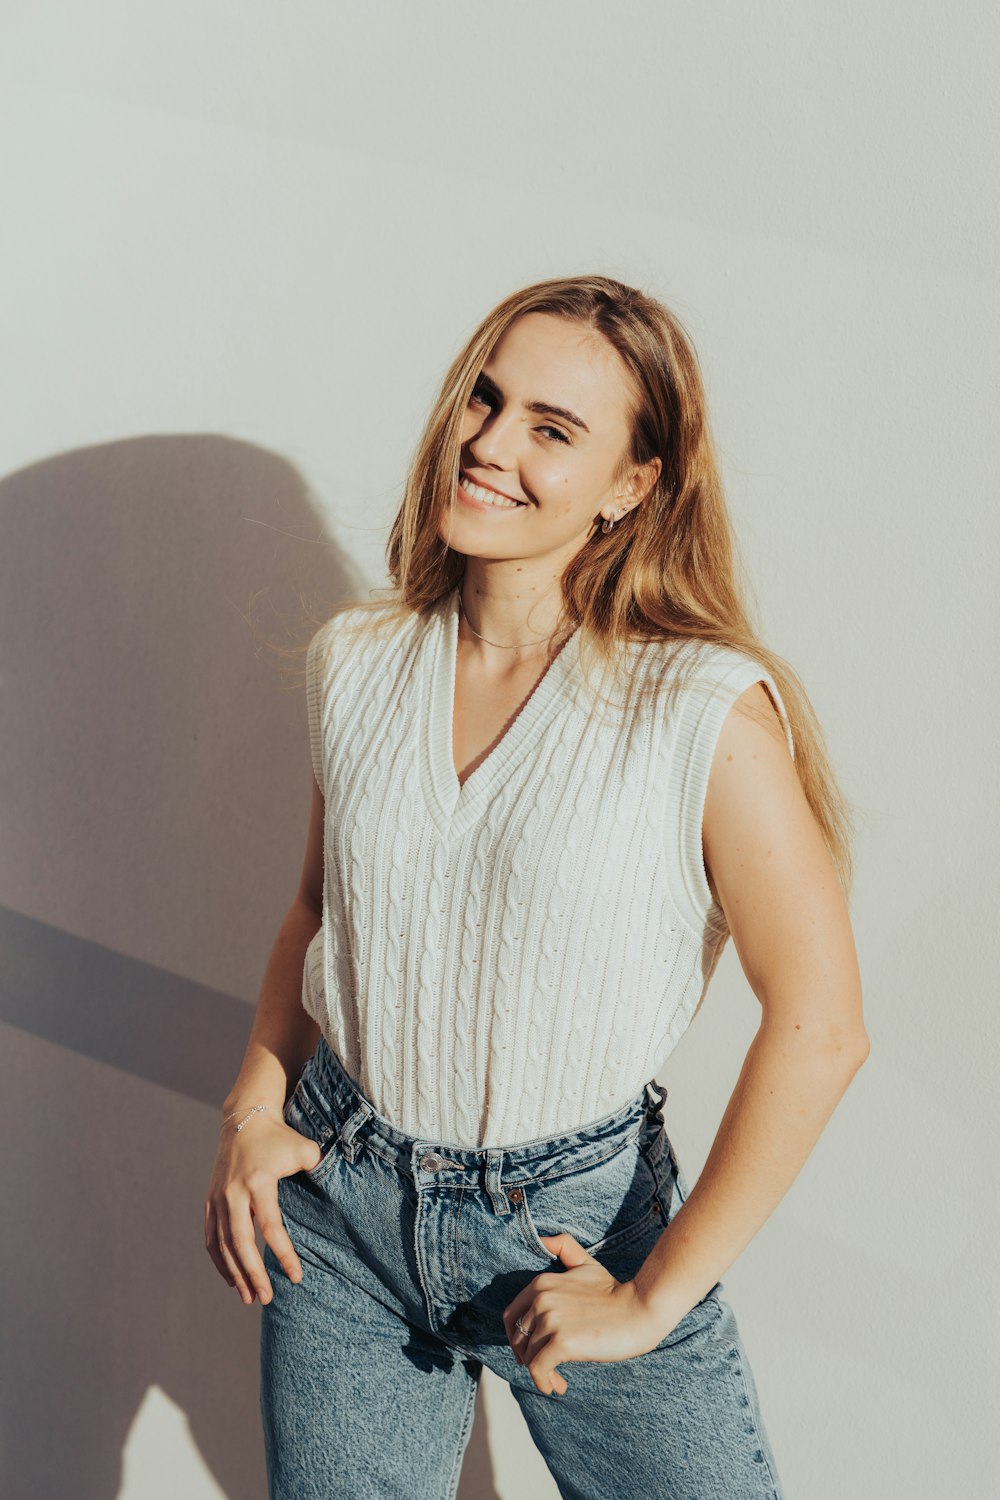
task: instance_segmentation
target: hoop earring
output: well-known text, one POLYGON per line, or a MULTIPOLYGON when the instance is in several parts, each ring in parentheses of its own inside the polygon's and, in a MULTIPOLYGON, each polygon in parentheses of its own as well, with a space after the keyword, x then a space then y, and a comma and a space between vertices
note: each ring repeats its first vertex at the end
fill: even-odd
POLYGON ((601 529, 603 533, 607 534, 612 530, 616 520, 613 518, 603 520, 601 529))

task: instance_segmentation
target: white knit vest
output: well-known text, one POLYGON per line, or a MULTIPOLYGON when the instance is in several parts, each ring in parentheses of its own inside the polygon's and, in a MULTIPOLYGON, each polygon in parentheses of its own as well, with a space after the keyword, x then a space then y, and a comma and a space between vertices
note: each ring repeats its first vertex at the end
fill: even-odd
MULTIPOLYGON (((758 663, 742 653, 700 641, 687 643, 677 659, 695 662, 689 687, 666 703, 660 690, 644 705, 622 698, 617 712, 593 711, 583 691, 577 631, 554 659, 497 745, 461 787, 454 767, 452 729, 459 612, 457 589, 432 611, 379 633, 344 635, 362 611, 343 610, 316 631, 307 656, 307 700, 313 769, 325 797, 323 922, 305 957, 302 1000, 345 1068, 377 1110, 401 1130, 441 1146, 505 1146, 578 1129, 615 1111, 654 1078, 699 1008, 729 931, 708 887, 702 852, 702 814, 713 753, 726 713, 749 684, 764 680, 782 713, 790 751, 795 751, 778 687, 758 663)), ((668 682, 675 673, 664 642, 633 646, 633 680, 668 682)))

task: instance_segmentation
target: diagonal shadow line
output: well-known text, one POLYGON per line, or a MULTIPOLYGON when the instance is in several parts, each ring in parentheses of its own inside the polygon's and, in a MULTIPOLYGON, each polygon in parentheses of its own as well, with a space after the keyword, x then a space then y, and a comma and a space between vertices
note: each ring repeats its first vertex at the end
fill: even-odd
POLYGON ((203 1103, 219 1107, 240 1065, 255 1009, 242 1000, 80 938, 8 908, 0 908, 0 1020, 29 1033, 123 1070, 203 1103))

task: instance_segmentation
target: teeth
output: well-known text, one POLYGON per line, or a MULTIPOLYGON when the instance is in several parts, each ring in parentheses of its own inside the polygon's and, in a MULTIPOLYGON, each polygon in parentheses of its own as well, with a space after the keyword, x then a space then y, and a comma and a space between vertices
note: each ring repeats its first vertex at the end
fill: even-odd
POLYGON ((510 499, 473 483, 462 475, 459 482, 464 491, 473 498, 485 503, 502 509, 518 508, 522 503, 510 499))

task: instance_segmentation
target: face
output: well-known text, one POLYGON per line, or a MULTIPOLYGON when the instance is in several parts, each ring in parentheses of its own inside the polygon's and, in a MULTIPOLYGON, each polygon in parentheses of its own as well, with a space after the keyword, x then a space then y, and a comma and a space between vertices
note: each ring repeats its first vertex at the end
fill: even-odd
POLYGON ((616 351, 604 338, 568 320, 546 314, 524 314, 504 333, 480 373, 464 418, 455 511, 443 517, 441 535, 451 548, 468 556, 489 559, 543 558, 565 563, 585 544, 604 514, 618 518, 642 498, 655 479, 660 461, 635 472, 636 483, 624 493, 614 487, 615 472, 630 441, 627 374, 616 351))

